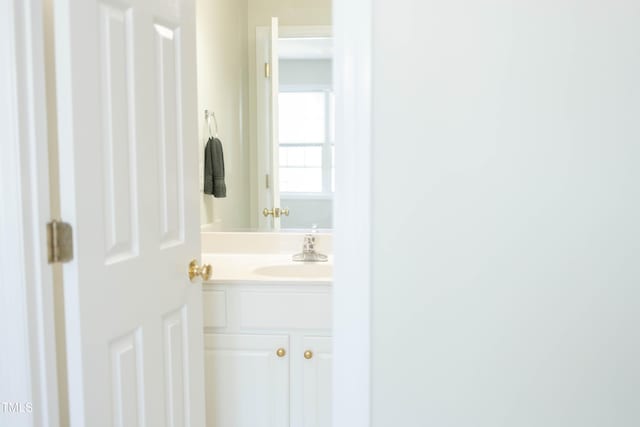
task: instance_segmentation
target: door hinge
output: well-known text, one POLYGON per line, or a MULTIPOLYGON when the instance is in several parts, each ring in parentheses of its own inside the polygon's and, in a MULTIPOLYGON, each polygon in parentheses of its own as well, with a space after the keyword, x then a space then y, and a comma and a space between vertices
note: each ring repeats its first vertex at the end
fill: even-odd
POLYGON ((264 68, 264 72, 265 78, 270 78, 271 74, 270 63, 266 62, 265 61, 264 68))
POLYGON ((266 189, 269 189, 270 187, 270 176, 271 175, 267 174, 265 176, 265 183, 266 189))
POLYGON ((71 261, 73 258, 73 243, 72 226, 69 224, 61 221, 53 220, 47 224, 47 241, 48 263, 63 263, 71 261))

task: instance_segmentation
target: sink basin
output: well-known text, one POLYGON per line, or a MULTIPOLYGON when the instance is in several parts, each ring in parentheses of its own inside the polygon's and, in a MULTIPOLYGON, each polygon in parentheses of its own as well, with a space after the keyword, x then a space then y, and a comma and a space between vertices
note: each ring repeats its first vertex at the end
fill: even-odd
POLYGON ((256 268, 254 271, 255 274, 272 277, 296 277, 309 279, 310 278, 320 278, 324 279, 331 278, 333 274, 333 267, 331 264, 321 263, 301 263, 297 264, 275 265, 256 268))

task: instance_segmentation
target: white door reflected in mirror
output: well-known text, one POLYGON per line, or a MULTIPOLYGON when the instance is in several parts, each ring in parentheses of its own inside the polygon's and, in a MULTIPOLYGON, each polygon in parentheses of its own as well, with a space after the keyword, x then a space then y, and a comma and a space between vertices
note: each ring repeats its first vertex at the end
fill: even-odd
POLYGON ((258 31, 256 46, 267 45, 269 49, 262 49, 271 64, 265 76, 270 84, 258 77, 258 99, 258 115, 270 119, 262 121, 265 125, 258 134, 258 146, 263 148, 259 157, 259 168, 267 177, 265 186, 260 190, 265 209, 287 208, 291 214, 287 218, 273 216, 261 222, 261 230, 307 230, 313 228, 332 229, 332 209, 334 185, 334 98, 332 80, 333 41, 329 27, 279 27, 277 18, 273 18, 268 38, 258 31))

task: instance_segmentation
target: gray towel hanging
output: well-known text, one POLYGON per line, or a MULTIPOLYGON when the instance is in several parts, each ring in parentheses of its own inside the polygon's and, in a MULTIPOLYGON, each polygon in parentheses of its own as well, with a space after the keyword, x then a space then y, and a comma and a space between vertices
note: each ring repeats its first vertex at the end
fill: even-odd
POLYGON ((221 141, 218 138, 210 137, 205 147, 204 160, 204 193, 207 194, 212 195, 217 198, 222 198, 226 197, 225 171, 223 149, 221 141))

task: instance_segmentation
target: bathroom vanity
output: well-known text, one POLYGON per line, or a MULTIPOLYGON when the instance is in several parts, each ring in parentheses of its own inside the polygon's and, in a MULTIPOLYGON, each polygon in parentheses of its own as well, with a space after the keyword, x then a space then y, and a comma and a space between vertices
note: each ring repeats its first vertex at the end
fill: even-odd
POLYGON ((213 251, 203 254, 203 261, 213 266, 213 277, 203 284, 207 425, 213 427, 278 427, 283 426, 316 427, 331 426, 331 300, 332 260, 326 263, 301 263, 292 261, 291 257, 303 240, 301 235, 286 235, 284 241, 273 234, 259 235, 251 232, 252 245, 237 243, 238 236, 235 232, 234 241, 224 244, 225 249, 219 248, 219 240, 214 246, 202 244, 213 251), (269 239, 278 239, 276 244, 269 244, 269 239))

